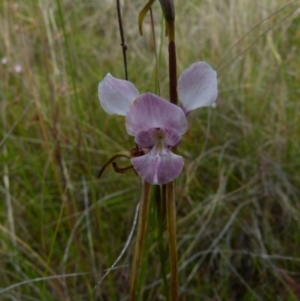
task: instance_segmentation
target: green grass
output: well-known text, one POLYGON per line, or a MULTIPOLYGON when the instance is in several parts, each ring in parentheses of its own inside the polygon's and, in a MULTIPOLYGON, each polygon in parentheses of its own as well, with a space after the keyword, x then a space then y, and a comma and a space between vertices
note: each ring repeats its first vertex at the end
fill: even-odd
MULTIPOLYGON (((134 246, 133 241, 116 267, 93 292, 94 287, 120 254, 131 230, 140 193, 139 179, 132 173, 121 175, 108 168, 100 180, 96 176, 102 165, 115 153, 133 148, 133 138, 127 135, 122 118, 106 115, 100 107, 97 95, 97 83, 109 72, 116 77, 124 78, 122 54, 114 1, 105 0, 99 1, 23 1, 18 4, 5 0, 0 3, 0 57, 7 57, 7 65, 0 64, 1 143, 0 152, 1 199, 0 210, 0 300, 127 300, 130 266, 134 246), (13 66, 20 63, 24 71, 16 73, 13 66)), ((271 300, 300 300, 300 158, 299 154, 300 112, 300 52, 299 47, 300 31, 299 2, 275 1, 189 1, 177 0, 176 5, 176 35, 179 74, 194 61, 205 60, 218 71, 219 93, 217 108, 198 110, 189 116, 190 128, 177 150, 185 159, 185 170, 177 180, 179 277, 181 300, 234 300, 238 301, 271 300)), ((150 20, 145 18, 143 38, 138 35, 137 16, 145 1, 125 1, 122 12, 127 45, 129 78, 141 92, 155 90, 155 65, 150 20)), ((156 222, 153 216, 150 220, 145 258, 140 279, 140 300, 164 300, 156 233, 156 222)), ((155 29, 160 59, 160 83, 163 97, 168 97, 167 58, 167 41, 163 33, 161 11, 157 0, 154 5, 155 29)), ((127 166, 128 162, 120 160, 120 166, 127 166)))

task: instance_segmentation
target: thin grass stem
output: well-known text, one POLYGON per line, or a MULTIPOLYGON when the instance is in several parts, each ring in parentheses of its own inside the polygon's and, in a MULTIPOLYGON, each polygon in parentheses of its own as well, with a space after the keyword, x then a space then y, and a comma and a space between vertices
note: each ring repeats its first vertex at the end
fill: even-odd
POLYGON ((117 8, 118 20, 120 34, 121 40, 121 44, 123 56, 124 68, 125 75, 125 79, 128 80, 128 76, 127 61, 126 50, 127 52, 127 45, 125 41, 124 34, 122 19, 121 12, 120 4, 120 0, 116 0, 117 4, 117 8))
POLYGON ((167 218, 168 240, 169 246, 170 268, 170 301, 178 301, 178 272, 177 249, 176 226, 176 210, 175 193, 175 189, 174 180, 166 185, 166 206, 167 218))
POLYGON ((145 240, 146 242, 146 233, 149 215, 151 185, 147 182, 143 182, 142 191, 138 221, 137 234, 134 254, 131 272, 130 286, 129 299, 131 301, 135 301, 136 299, 137 286, 141 263, 145 240))
POLYGON ((157 51, 157 47, 155 34, 154 25, 154 21, 152 8, 150 8, 150 12, 151 28, 152 34, 153 44, 155 59, 155 78, 157 90, 157 95, 161 96, 160 81, 159 68, 157 51))
POLYGON ((169 294, 168 296, 169 287, 167 278, 166 267, 167 258, 166 249, 164 245, 163 235, 166 228, 166 192, 165 194, 166 189, 166 185, 162 185, 161 187, 159 186, 155 186, 155 191, 157 211, 158 229, 158 234, 157 238, 158 248, 161 266, 161 275, 165 292, 165 295, 168 301, 169 301, 169 294))

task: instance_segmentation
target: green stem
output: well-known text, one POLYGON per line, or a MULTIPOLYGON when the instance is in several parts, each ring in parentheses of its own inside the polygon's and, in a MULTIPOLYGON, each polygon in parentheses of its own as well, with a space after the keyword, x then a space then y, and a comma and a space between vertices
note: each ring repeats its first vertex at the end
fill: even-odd
POLYGON ((166 222, 166 196, 165 191, 166 185, 162 185, 162 189, 159 185, 155 186, 155 195, 157 211, 158 229, 158 234, 157 238, 158 248, 161 266, 161 276, 163 280, 164 289, 167 300, 168 301, 170 300, 168 294, 169 288, 167 278, 166 268, 167 258, 166 250, 164 245, 163 234, 165 230, 166 226, 165 224, 166 222), (163 191, 163 193, 161 193, 161 188, 163 191))
POLYGON ((133 260, 131 273, 130 286, 129 301, 136 301, 136 294, 138 278, 140 270, 142 255, 146 238, 146 232, 148 221, 149 213, 150 197, 151 185, 144 181, 142 189, 142 193, 139 212, 137 232, 134 255, 133 260))
POLYGON ((169 241, 168 239, 169 245, 170 269, 170 276, 171 274, 170 283, 170 301, 178 301, 178 268, 177 253, 176 230, 176 209, 175 196, 175 192, 174 187, 175 189, 174 180, 166 185, 166 200, 167 222, 168 231, 169 241))

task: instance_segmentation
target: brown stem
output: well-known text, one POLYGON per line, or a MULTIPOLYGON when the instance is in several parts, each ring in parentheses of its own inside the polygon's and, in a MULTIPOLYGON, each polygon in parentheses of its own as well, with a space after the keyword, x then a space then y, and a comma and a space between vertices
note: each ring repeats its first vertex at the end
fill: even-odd
POLYGON ((117 163, 115 162, 112 163, 114 170, 118 173, 124 173, 128 171, 129 170, 133 169, 133 165, 128 166, 123 168, 118 167, 117 163))
POLYGON ((166 185, 166 201, 167 217, 168 235, 170 263, 170 276, 171 274, 170 283, 170 301, 178 301, 178 268, 177 253, 176 230, 176 212, 175 193, 175 189, 174 180, 166 185))
POLYGON ((124 68, 125 74, 125 79, 128 80, 127 60, 126 52, 127 50, 127 46, 125 42, 123 27, 121 12, 120 5, 120 0, 116 0, 117 2, 117 7, 118 19, 120 34, 121 40, 121 44, 123 55, 124 68))
POLYGON ((130 156, 128 156, 124 154, 119 154, 115 155, 108 160, 104 165, 99 172, 98 177, 99 178, 100 178, 102 174, 108 165, 112 163, 116 158, 123 157, 129 159, 130 159, 130 156))
POLYGON ((174 22, 170 22, 168 23, 169 35, 169 43, 168 47, 169 55, 169 82, 170 102, 176 105, 177 105, 177 73, 176 54, 175 37, 174 22))

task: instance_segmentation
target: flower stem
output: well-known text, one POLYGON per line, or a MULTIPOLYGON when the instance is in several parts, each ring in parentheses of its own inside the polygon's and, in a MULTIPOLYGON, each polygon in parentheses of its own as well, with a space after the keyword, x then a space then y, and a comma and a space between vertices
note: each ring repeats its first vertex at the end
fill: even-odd
MULTIPOLYGON (((166 202, 167 225, 168 231, 169 254, 170 260, 170 276, 171 274, 170 283, 170 301, 178 301, 178 270, 177 253, 176 230, 176 213, 175 190, 175 185, 173 181, 165 185, 164 198, 166 202)), ((170 12, 170 18, 166 19, 167 23, 169 39, 168 52, 169 50, 169 84, 170 102, 177 105, 178 101, 177 92, 177 67, 176 56, 175 33, 175 15, 174 8, 172 4, 166 12, 170 12)), ((176 152, 176 147, 174 147, 172 151, 176 152)))
POLYGON ((176 105, 177 105, 177 72, 176 55, 175 34, 175 30, 174 21, 168 23, 169 27, 168 26, 169 32, 169 43, 168 47, 169 55, 169 84, 170 102, 176 105))
POLYGON ((125 79, 128 80, 128 76, 127 61, 126 50, 127 52, 127 46, 125 42, 123 26, 121 13, 120 4, 120 0, 116 0, 117 2, 117 9, 118 19, 120 35, 121 40, 121 44, 123 55, 124 68, 125 74, 125 79))
POLYGON ((178 301, 178 270, 177 253, 176 230, 176 212, 175 193, 175 189, 174 180, 166 185, 166 201, 167 221, 169 249, 170 265, 170 273, 171 277, 170 282, 170 301, 178 301))
POLYGON ((148 222, 149 212, 151 186, 148 182, 143 182, 139 213, 138 221, 137 234, 134 254, 131 272, 129 299, 131 301, 136 301, 136 294, 138 278, 140 270, 141 262, 144 246, 146 239, 146 231, 148 222))
POLYGON ((163 234, 166 228, 166 192, 165 194, 166 185, 162 185, 162 187, 161 187, 157 185, 155 187, 155 195, 157 211, 158 230, 157 241, 160 260, 161 266, 161 276, 163 280, 163 284, 166 298, 167 301, 171 301, 169 299, 168 293, 169 289, 167 278, 166 268, 167 258, 166 247, 165 249, 164 243, 163 234))

